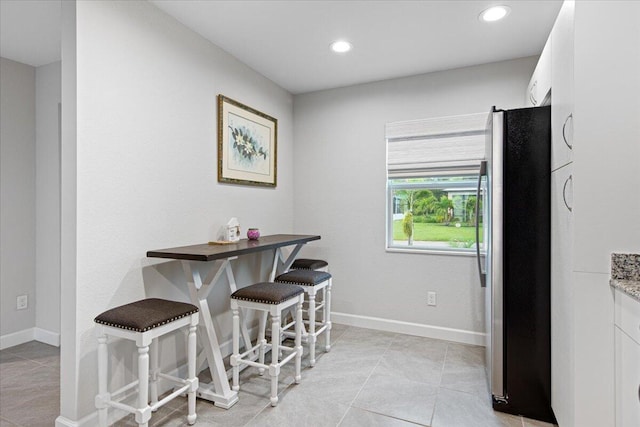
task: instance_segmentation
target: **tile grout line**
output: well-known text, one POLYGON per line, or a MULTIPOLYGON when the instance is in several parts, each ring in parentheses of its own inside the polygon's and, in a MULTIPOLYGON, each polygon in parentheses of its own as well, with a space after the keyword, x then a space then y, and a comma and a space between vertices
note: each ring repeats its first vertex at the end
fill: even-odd
POLYGON ((355 407, 350 407, 350 409, 352 408, 357 409, 361 411, 366 412, 395 420, 401 421, 405 423, 408 423, 412 425, 430 427, 430 425, 428 424, 423 424, 409 420, 404 418, 400 418, 396 416, 393 416, 388 414, 377 412, 367 409, 354 406, 355 407))
MULTIPOLYGON (((178 409, 170 409, 172 410, 163 417, 159 418, 158 418, 154 420, 152 414, 151 418, 154 422, 154 424, 157 424, 161 422, 159 421, 164 421, 169 419, 169 417, 173 417, 174 414, 179 411, 180 413, 179 417, 177 418, 182 418, 184 415, 185 419, 189 410, 186 411, 180 408, 176 408, 178 409)), ((158 408, 158 412, 161 409, 163 408, 158 408)), ((197 411, 196 413, 196 417, 198 415, 197 411)), ((151 413, 154 414, 154 412, 151 413)))
POLYGON ((439 386, 438 389, 441 389, 451 391, 458 393, 464 394, 477 397, 478 395, 474 392, 473 391, 461 390, 445 386, 439 386))
POLYGON ((244 426, 248 426, 268 407, 269 407, 269 404, 265 404, 265 406, 261 409, 249 420, 244 424, 244 426))
POLYGON ((24 427, 23 425, 10 419, 5 416, 0 416, 0 419, 8 421, 8 422, 13 424, 17 427, 24 427))
POLYGON ((366 412, 395 420, 402 421, 403 423, 407 423, 412 425, 424 427, 430 427, 430 425, 428 424, 423 424, 395 416, 394 416, 387 414, 377 412, 366 409, 365 408, 353 407, 353 408, 366 412))
POLYGON ((429 426, 433 426, 433 423, 435 416, 436 409, 440 398, 440 388, 439 386, 436 390, 436 396, 434 404, 434 408, 432 414, 429 424, 429 426))
POLYGON ((447 355, 448 357, 450 343, 447 343, 446 349, 445 350, 445 354, 443 360, 440 376, 440 380, 438 384, 438 387, 439 389, 442 385, 442 380, 444 373, 445 367, 447 360, 447 355))
POLYGON ((442 384, 442 380, 449 351, 449 347, 450 343, 447 343, 443 360, 440 377, 440 380, 436 389, 436 398, 434 404, 433 410, 430 421, 429 420, 429 425, 432 426, 434 420, 437 407, 440 397, 440 392, 442 384))
POLYGON ((393 338, 390 341, 388 345, 380 355, 376 364, 373 368, 360 388, 358 392, 352 400, 348 405, 348 409, 343 415, 337 425, 338 426, 340 425, 346 416, 349 411, 353 406, 353 404, 357 399, 360 394, 374 372, 379 365, 385 354, 391 346, 394 340, 397 338, 398 334, 394 334, 393 338))
MULTIPOLYGON (((16 353, 9 350, 14 347, 10 347, 9 349, 5 349, 0 351, 10 355, 11 355, 20 359, 35 363, 41 366, 49 367, 53 367, 50 364, 41 362, 41 361, 21 355, 20 353, 16 353)), ((59 346, 58 349, 58 353, 57 357, 60 357, 59 346)))

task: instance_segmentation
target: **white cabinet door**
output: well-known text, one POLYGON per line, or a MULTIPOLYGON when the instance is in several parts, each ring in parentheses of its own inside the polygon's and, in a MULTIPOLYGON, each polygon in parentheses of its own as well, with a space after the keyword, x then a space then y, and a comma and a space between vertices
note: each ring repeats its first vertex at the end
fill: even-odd
POLYGON ((551 170, 554 170, 572 161, 573 133, 574 78, 574 53, 574 1, 565 1, 557 18, 551 34, 551 77, 552 95, 551 99, 552 111, 552 143, 551 170))
POLYGON ((635 427, 640 426, 640 302, 619 290, 617 288, 614 293, 615 303, 614 317, 615 325, 615 365, 616 427, 635 427))
POLYGON ((552 48, 551 43, 551 38, 549 38, 542 52, 531 79, 527 88, 526 101, 528 106, 537 106, 545 104, 545 102, 550 94, 551 86, 551 71, 552 61, 551 52, 552 48))
POLYGON ((567 165, 551 174, 551 344, 552 374, 552 406, 559 424, 569 426, 573 425, 573 402, 574 391, 573 376, 569 374, 574 371, 574 316, 573 304, 574 300, 573 289, 573 214, 571 210, 573 201, 572 194, 572 165, 567 165))
POLYGON ((640 345, 634 341, 618 327, 615 327, 616 357, 616 366, 615 370, 616 386, 616 427, 635 427, 640 426, 640 345))

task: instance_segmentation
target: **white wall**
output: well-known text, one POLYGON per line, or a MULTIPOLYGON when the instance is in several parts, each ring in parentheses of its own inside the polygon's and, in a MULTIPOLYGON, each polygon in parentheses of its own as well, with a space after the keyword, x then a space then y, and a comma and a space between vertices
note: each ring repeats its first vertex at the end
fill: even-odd
POLYGON ((60 319, 60 238, 59 120, 58 107, 60 100, 60 62, 36 68, 2 58, 2 146, 2 323, 0 347, 5 348, 35 339, 54 345, 59 345, 60 319), (28 310, 16 311, 16 295, 28 295, 28 310))
POLYGON ((36 315, 35 324, 40 333, 51 339, 49 343, 56 344, 59 338, 60 328, 60 156, 59 133, 59 105, 61 98, 61 66, 60 61, 36 68, 36 151, 35 155, 36 171, 36 264, 35 268, 36 284, 36 315))
POLYGON ((387 122, 482 112, 488 112, 493 104, 501 108, 515 108, 523 106, 523 95, 536 62, 536 57, 514 60, 300 95, 294 97, 295 173, 295 232, 319 233, 323 237, 319 244, 304 249, 306 255, 328 259, 334 277, 333 308, 337 320, 362 324, 358 316, 367 316, 394 321, 365 323, 417 333, 441 335, 431 328, 409 327, 396 322, 408 322, 440 328, 452 328, 471 332, 471 334, 445 335, 457 339, 480 340, 478 333, 483 331, 483 293, 478 282, 475 257, 462 256, 391 253, 385 252, 385 201, 386 157, 384 127, 387 122), (426 303, 428 289, 438 293, 438 306, 429 308, 426 303))
POLYGON ((62 109, 61 132, 61 163, 60 167, 61 183, 61 246, 60 250, 61 310, 60 324, 61 328, 60 343, 60 378, 65 378, 60 383, 60 410, 61 416, 56 419, 56 425, 76 425, 73 421, 78 419, 78 385, 80 381, 80 374, 77 367, 79 350, 78 327, 76 320, 77 294, 76 290, 77 280, 76 268, 77 250, 77 172, 77 46, 76 1, 70 0, 61 3, 61 99, 62 109))
POLYGON ((0 334, 3 347, 15 345, 23 341, 20 337, 14 342, 11 335, 35 327, 35 311, 35 217, 36 165, 35 161, 36 141, 36 73, 33 67, 0 57, 0 123, 0 145, 1 149, 0 182, 1 189, 0 206, 0 334), (27 294, 29 301, 28 310, 16 311, 16 296, 27 294))
MULTIPOLYGON (((146 259, 146 250, 205 242, 211 238, 210 232, 235 215, 244 227, 259 227, 264 234, 293 232, 293 115, 291 95, 146 2, 78 2, 76 8, 63 4, 63 111, 67 112, 66 95, 73 96, 73 89, 64 86, 77 70, 77 144, 73 144, 75 126, 63 117, 63 190, 62 377, 68 379, 62 386, 60 425, 68 425, 94 412, 93 396, 96 392, 96 345, 93 333, 93 318, 105 309, 151 295, 187 300, 187 292, 179 263, 146 259), (278 118, 278 187, 273 189, 217 184, 217 118, 216 96, 221 93, 278 118), (76 245, 63 234, 76 214, 76 245), (72 68, 73 50, 74 38, 77 42, 77 69, 72 68)), ((229 289, 221 286, 211 294, 211 304, 221 331, 230 332, 229 289)), ((257 279, 247 266, 264 266, 256 256, 234 261, 239 285, 257 279)), ((129 374, 129 368, 120 364, 112 376, 121 379, 129 374)))

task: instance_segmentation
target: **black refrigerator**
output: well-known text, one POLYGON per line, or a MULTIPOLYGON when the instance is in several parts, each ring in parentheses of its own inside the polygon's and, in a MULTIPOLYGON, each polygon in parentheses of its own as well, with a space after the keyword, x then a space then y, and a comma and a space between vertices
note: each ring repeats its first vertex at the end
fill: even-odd
POLYGON ((481 284, 485 290, 486 363, 493 406, 496 410, 549 422, 556 422, 551 408, 550 299, 550 203, 551 110, 549 106, 507 110, 491 109, 487 126, 486 161, 482 164, 478 184, 479 200, 483 200, 483 206, 475 210, 484 212, 483 245, 477 245, 477 258, 481 284))

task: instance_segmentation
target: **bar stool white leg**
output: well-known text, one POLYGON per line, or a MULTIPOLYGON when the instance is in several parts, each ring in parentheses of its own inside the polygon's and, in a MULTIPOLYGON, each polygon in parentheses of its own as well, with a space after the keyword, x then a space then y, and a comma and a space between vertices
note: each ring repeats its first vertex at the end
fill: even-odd
MULTIPOLYGON (((188 381, 196 381, 196 334, 197 326, 192 324, 189 329, 187 355, 188 353, 188 381)), ((188 413, 187 420, 189 425, 193 425, 196 421, 197 416, 196 413, 196 387, 194 384, 187 394, 188 398, 188 413)))
POLYGON ((272 329, 271 339, 272 345, 271 351, 272 359, 269 368, 269 373, 271 377, 271 406, 275 407, 278 402, 277 389, 278 391, 278 379, 280 368, 278 362, 279 358, 280 344, 280 313, 274 306, 269 310, 271 311, 272 329))
MULTIPOLYGON (((266 335, 266 325, 268 314, 266 311, 261 311, 259 315, 260 315, 259 329, 258 334, 258 342, 260 343, 259 352, 259 358, 258 362, 263 365, 264 365, 267 342, 265 337, 266 335)), ((264 368, 258 368, 259 375, 263 375, 265 370, 264 368)))
POLYGON ((331 299, 332 279, 329 279, 328 285, 324 288, 325 292, 324 297, 324 303, 323 314, 324 324, 326 324, 325 337, 325 351, 328 352, 330 351, 331 347, 330 335, 332 327, 331 316, 331 299))
POLYGON ((316 290, 314 286, 310 286, 308 291, 309 305, 309 323, 308 336, 310 359, 310 366, 314 367, 316 362, 315 355, 316 338, 315 331, 316 311, 315 302, 316 294, 316 290))
POLYGON ((151 344, 149 358, 150 356, 150 372, 149 389, 151 401, 150 404, 151 406, 155 405, 158 401, 158 374, 159 370, 158 365, 158 353, 159 355, 158 346, 158 337, 152 340, 151 344))
POLYGON ((138 382, 139 391, 138 400, 138 410, 136 413, 136 421, 140 427, 148 427, 148 422, 150 418, 151 414, 150 408, 148 403, 149 369, 149 345, 138 346, 138 382))
POLYGON ((303 293, 299 298, 296 308, 295 338, 295 346, 296 350, 295 363, 295 382, 296 384, 300 383, 301 379, 301 360, 303 351, 302 344, 301 334, 302 330, 302 308, 304 297, 303 293))
POLYGON ((96 399, 96 405, 98 408, 98 422, 100 427, 107 427, 107 414, 108 406, 103 402, 110 400, 107 389, 108 364, 108 360, 107 337, 103 332, 98 337, 98 395, 96 399))
POLYGON ((232 356, 230 360, 232 367, 232 390, 237 391, 239 390, 239 364, 237 361, 239 354, 239 337, 240 333, 239 329, 239 308, 233 300, 231 303, 232 313, 232 339, 233 345, 232 356))

